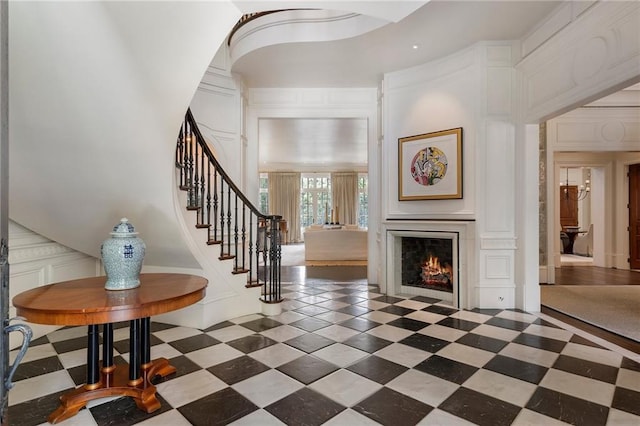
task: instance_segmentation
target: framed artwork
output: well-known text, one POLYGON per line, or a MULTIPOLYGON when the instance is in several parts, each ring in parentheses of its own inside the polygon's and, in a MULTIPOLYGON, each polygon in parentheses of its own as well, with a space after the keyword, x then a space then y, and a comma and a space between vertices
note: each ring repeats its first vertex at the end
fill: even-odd
POLYGON ((416 200, 457 199, 462 199, 462 127, 447 130, 400 138, 398 142, 398 196, 400 201, 416 200))

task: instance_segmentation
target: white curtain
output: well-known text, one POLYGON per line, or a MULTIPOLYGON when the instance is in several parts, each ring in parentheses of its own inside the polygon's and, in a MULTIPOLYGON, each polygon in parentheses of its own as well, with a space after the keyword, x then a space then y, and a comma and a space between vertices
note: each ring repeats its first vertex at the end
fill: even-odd
POLYGON ((297 242, 301 241, 300 228, 300 200, 301 178, 300 173, 290 172, 274 172, 268 174, 268 201, 270 214, 277 215, 281 215, 283 219, 287 221, 288 233, 288 238, 290 242, 297 242))
POLYGON ((332 207, 338 216, 338 222, 342 224, 357 224, 358 210, 358 172, 336 172, 331 174, 332 200, 332 207))

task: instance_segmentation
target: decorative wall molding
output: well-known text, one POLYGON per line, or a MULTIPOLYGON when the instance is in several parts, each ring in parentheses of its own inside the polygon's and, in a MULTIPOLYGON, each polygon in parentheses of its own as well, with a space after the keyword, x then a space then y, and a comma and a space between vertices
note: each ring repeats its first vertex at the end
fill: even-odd
POLYGON ((255 50, 268 46, 285 43, 330 41, 354 37, 376 29, 388 23, 387 19, 380 19, 351 12, 314 9, 295 9, 282 11, 261 16, 242 25, 232 36, 229 44, 230 56, 233 63, 243 56, 255 50))
POLYGON ((403 70, 385 74, 385 84, 387 92, 405 87, 419 85, 427 81, 435 83, 442 79, 449 79, 460 73, 464 72, 477 64, 477 44, 468 48, 444 58, 421 65, 403 70))
POLYGON ((195 95, 191 101, 190 107, 201 131, 207 142, 219 161, 236 184, 242 185, 242 167, 236 167, 238 158, 243 158, 244 147, 241 142, 242 132, 242 82, 230 72, 229 67, 228 50, 225 43, 216 54, 199 85, 195 95))
POLYGON ((513 237, 507 237, 503 238, 490 236, 480 236, 480 248, 483 250, 517 250, 517 239, 513 237))
POLYGON ((623 107, 627 108, 640 108, 640 83, 630 88, 621 90, 610 95, 599 99, 586 105, 585 108, 601 109, 606 108, 619 108, 623 107))
POLYGON ((546 20, 542 22, 524 38, 521 44, 521 56, 525 57, 552 37, 561 30, 568 25, 592 5, 597 1, 591 0, 589 1, 578 1, 564 2, 557 8, 555 12, 550 14, 546 20))
POLYGON ((228 70, 224 70, 210 66, 207 70, 198 86, 198 90, 208 90, 222 93, 227 92, 230 94, 235 94, 236 88, 236 83, 233 77, 228 70))
POLYGON ((485 149, 479 151, 479 156, 483 159, 480 173, 481 183, 478 190, 482 191, 478 204, 483 208, 482 220, 484 224, 482 232, 503 234, 508 233, 513 234, 515 226, 514 210, 515 202, 515 184, 514 180, 515 172, 514 158, 515 152, 515 128, 513 123, 503 120, 488 120, 485 125, 483 139, 485 149))
POLYGON ((209 70, 212 72, 218 71, 226 73, 230 70, 231 66, 229 48, 227 43, 222 43, 219 48, 209 66, 209 70))
POLYGON ((516 249, 515 224, 515 158, 516 136, 514 120, 515 112, 514 104, 515 76, 513 66, 515 42, 480 42, 470 48, 442 60, 429 63, 423 66, 385 75, 385 124, 386 128, 383 163, 389 165, 382 180, 388 182, 385 218, 406 220, 410 217, 425 219, 437 217, 443 220, 467 218, 475 221, 474 230, 478 244, 468 245, 469 257, 477 262, 479 270, 469 274, 471 287, 467 288, 467 302, 469 307, 494 308, 515 308, 515 253, 516 249), (464 130, 464 199, 455 201, 441 200, 435 201, 397 202, 396 188, 397 137, 429 131, 446 128, 449 121, 456 121, 464 130))
MULTIPOLYGON (((101 272, 101 260, 69 248, 35 233, 10 220, 9 225, 9 262, 11 266, 10 271, 10 299, 21 292, 51 283, 91 276, 98 276, 101 272)), ((34 339, 54 330, 52 327, 33 324, 34 339)), ((10 344, 12 348, 18 346, 22 342, 13 334, 10 338, 10 344)), ((15 316, 15 310, 12 306, 11 313, 15 316)))
POLYGON ((485 273, 484 278, 491 280, 501 279, 504 280, 510 280, 513 276, 513 255, 487 255, 485 258, 485 267, 484 269, 485 273))
POLYGON ((487 69, 486 83, 487 91, 486 103, 485 108, 488 115, 508 115, 512 113, 512 88, 514 80, 514 73, 511 67, 502 66, 504 67, 491 67, 487 69))
POLYGON ((640 30, 638 24, 640 20, 640 2, 597 2, 520 62, 516 68, 522 73, 525 90, 524 96, 525 116, 527 122, 534 123, 545 119, 560 112, 568 111, 597 98, 623 88, 640 79, 640 30))
POLYGON ((640 109, 630 108, 580 108, 548 121, 548 135, 551 149, 555 151, 633 151, 638 150, 638 142, 640 138, 640 109))
POLYGON ((22 263, 46 259, 50 259, 67 254, 78 253, 71 249, 54 242, 43 244, 41 244, 34 246, 11 249, 10 247, 9 258, 10 264, 22 263))
POLYGON ((12 221, 9 222, 9 263, 13 265, 32 262, 53 261, 59 262, 58 258, 62 257, 79 259, 94 258, 83 253, 78 252, 72 249, 50 240, 23 227, 12 221))
POLYGON ((252 108, 270 107, 273 108, 306 108, 331 107, 348 108, 368 106, 376 104, 377 96, 376 91, 369 88, 304 88, 300 89, 294 88, 280 88, 276 89, 266 88, 257 88, 255 89, 250 89, 248 94, 249 104, 252 108))

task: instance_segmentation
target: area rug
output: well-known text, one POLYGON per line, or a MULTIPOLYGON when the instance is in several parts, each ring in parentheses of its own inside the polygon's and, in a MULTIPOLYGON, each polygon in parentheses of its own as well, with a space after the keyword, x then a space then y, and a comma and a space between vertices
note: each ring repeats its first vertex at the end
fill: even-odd
POLYGON ((312 261, 314 260, 305 261, 305 266, 367 266, 367 260, 318 260, 312 261))
POLYGON ((633 340, 640 342, 640 286, 627 285, 619 286, 573 286, 545 285, 541 287, 541 304, 547 307, 590 324, 633 340))

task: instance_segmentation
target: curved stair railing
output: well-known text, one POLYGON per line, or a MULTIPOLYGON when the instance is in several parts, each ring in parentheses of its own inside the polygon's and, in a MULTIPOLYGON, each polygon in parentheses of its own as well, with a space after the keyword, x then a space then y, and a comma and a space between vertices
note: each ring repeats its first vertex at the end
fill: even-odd
POLYGON ((220 250, 218 260, 234 262, 232 274, 247 274, 247 287, 262 287, 261 300, 266 303, 277 303, 281 301, 281 241, 280 228, 281 216, 262 214, 248 199, 233 182, 215 158, 200 131, 190 109, 188 109, 177 140, 176 155, 176 166, 179 172, 179 188, 187 193, 187 210, 194 211, 197 217, 196 228, 208 231, 207 245, 219 246, 220 250))

